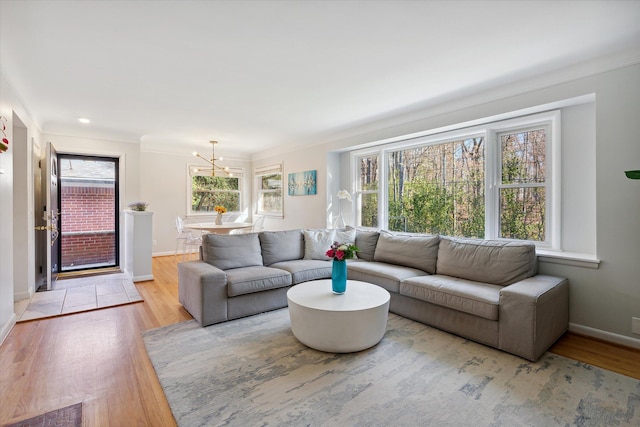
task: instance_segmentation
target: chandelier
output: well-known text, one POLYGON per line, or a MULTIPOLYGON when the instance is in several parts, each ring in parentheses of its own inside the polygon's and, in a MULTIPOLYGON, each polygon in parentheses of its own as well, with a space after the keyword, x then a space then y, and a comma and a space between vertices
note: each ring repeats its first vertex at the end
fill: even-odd
POLYGON ((211 164, 211 169, 195 169, 195 172, 204 171, 211 171, 211 176, 214 177, 216 176, 216 171, 222 172, 228 176, 232 176, 232 173, 230 172, 228 167, 223 167, 214 163, 217 161, 222 161, 223 159, 222 157, 216 158, 215 155, 215 145, 219 142, 215 141, 209 141, 212 146, 212 155, 210 160, 206 158, 200 154, 194 151, 193 155, 211 164))

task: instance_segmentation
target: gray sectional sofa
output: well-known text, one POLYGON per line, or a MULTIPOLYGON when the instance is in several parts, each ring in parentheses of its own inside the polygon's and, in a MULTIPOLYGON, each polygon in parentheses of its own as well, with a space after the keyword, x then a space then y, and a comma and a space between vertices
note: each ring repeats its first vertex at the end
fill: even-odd
POLYGON ((286 293, 291 286, 306 281, 331 277, 331 261, 323 254, 334 240, 355 243, 358 248, 358 259, 348 261, 348 278, 373 283, 386 289, 391 293, 390 311, 397 314, 534 361, 538 359, 568 328, 568 281, 562 278, 536 274, 537 261, 534 244, 491 240, 461 239, 439 236, 358 230, 354 229, 327 230, 292 230, 230 235, 204 235, 201 260, 179 263, 179 301, 202 326, 251 315, 287 306, 286 293))

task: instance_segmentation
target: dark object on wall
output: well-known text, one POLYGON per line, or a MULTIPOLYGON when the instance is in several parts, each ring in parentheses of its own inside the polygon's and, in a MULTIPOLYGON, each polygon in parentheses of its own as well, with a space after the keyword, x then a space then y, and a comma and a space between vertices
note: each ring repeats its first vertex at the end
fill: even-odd
POLYGON ((2 153, 8 150, 9 146, 9 141, 6 136, 6 132, 5 134, 7 120, 4 116, 0 116, 0 132, 2 133, 2 137, 0 143, 0 153, 2 153))
POLYGON ((640 179, 640 170, 633 170, 629 171, 625 171, 625 175, 630 179, 640 179))

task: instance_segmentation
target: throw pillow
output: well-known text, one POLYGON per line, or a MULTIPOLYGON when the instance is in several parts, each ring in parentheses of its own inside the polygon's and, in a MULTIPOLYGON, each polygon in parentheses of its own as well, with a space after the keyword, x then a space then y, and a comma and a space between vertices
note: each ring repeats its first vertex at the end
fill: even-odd
POLYGON ((358 253, 357 251, 358 258, 368 261, 373 261, 376 247, 378 241, 379 235, 379 231, 357 230, 355 245, 359 248, 358 253))
POLYGON ((304 243, 305 241, 304 259, 325 260, 331 260, 325 254, 329 249, 335 240, 335 229, 322 229, 320 230, 304 230, 304 243))
MULTIPOLYGON (((345 228, 347 229, 336 229, 334 241, 341 243, 351 244, 355 245, 356 239, 356 229, 349 227, 345 228)), ((357 259, 358 257, 356 252, 353 259, 357 259)))

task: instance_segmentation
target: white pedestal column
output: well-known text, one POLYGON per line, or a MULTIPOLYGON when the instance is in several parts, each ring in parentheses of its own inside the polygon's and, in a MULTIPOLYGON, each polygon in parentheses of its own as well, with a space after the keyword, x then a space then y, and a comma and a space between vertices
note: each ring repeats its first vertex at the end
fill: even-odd
POLYGON ((153 280, 152 269, 152 219, 153 213, 146 211, 137 211, 125 210, 125 265, 124 263, 125 271, 131 277, 133 282, 153 280))

